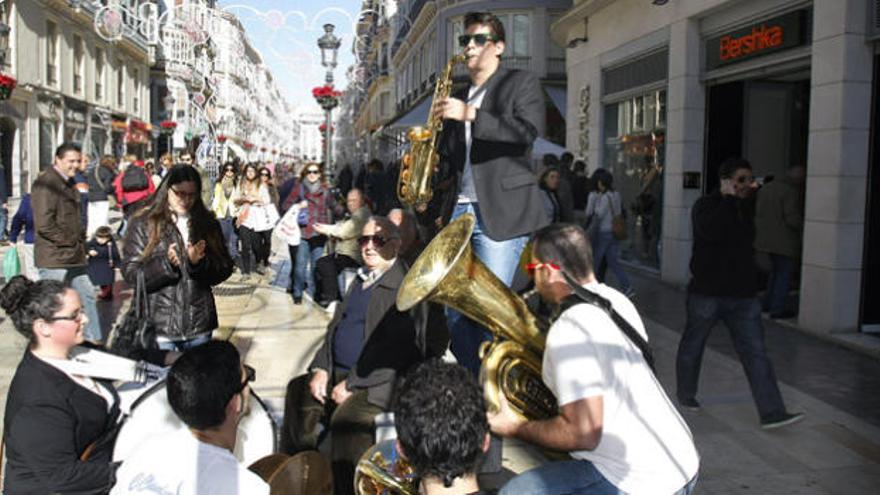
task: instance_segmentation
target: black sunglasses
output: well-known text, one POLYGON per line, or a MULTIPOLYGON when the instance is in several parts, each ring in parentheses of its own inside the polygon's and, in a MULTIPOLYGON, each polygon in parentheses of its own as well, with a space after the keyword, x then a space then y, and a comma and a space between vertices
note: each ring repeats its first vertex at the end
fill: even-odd
POLYGON ((268 173, 261 173, 260 175, 264 177, 270 177, 270 174, 268 173))
POLYGON ((246 386, 250 383, 255 381, 256 377, 256 373, 254 368, 244 363, 243 367, 245 371, 245 380, 241 383, 239 388, 236 393, 242 392, 246 386))
POLYGON ((473 38, 476 46, 482 47, 489 41, 495 42, 499 40, 499 38, 497 35, 484 33, 472 34, 474 35, 464 34, 459 36, 458 39, 459 45, 462 47, 466 47, 473 38))
POLYGON ((307 173, 310 174, 320 174, 320 170, 314 169, 312 170, 307 170, 307 173))
POLYGON ((359 246, 364 247, 368 245, 372 241, 375 246, 381 248, 390 240, 382 236, 376 235, 365 235, 358 238, 358 242, 359 246))

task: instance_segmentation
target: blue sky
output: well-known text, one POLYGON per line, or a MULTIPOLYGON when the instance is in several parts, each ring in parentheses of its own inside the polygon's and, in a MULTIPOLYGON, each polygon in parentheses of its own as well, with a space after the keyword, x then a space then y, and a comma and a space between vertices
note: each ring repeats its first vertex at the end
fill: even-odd
POLYGON ((323 33, 323 24, 330 23, 336 26, 334 33, 343 40, 338 55, 338 65, 334 73, 336 87, 343 88, 348 84, 345 75, 346 68, 354 63, 352 51, 353 29, 362 5, 362 0, 304 1, 300 0, 219 0, 219 8, 235 14, 241 21, 253 46, 260 52, 266 64, 270 67, 278 85, 290 103, 298 107, 304 106, 319 109, 311 95, 311 88, 324 83, 325 70, 320 64, 320 52, 316 41, 323 33))

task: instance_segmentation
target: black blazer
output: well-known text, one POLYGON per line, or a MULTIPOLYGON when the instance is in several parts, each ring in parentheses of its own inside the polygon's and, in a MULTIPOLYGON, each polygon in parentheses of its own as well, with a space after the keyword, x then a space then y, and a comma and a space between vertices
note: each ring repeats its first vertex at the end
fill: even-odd
MULTIPOLYGON (((471 125, 472 143, 470 156, 476 193, 483 222, 482 228, 491 239, 499 241, 530 234, 548 223, 538 185, 537 170, 531 156, 532 145, 535 139, 544 133, 545 121, 544 93, 536 76, 530 72, 499 68, 484 84, 486 93, 471 125)), ((445 120, 439 148, 442 169, 456 177, 456 186, 446 199, 444 218, 448 220, 456 201, 466 153, 465 127, 463 122, 445 120)), ((466 102, 470 85, 454 93, 454 97, 466 102)))
MULTIPOLYGON (((105 400, 77 384, 59 370, 26 351, 10 384, 4 420, 7 464, 4 491, 6 495, 59 493, 70 494, 98 494, 108 492, 112 485, 114 472, 111 466, 113 433, 119 413, 118 398, 109 414, 105 400), (80 456, 90 444, 99 441, 87 462, 78 461, 80 456)), ((101 385, 113 390, 109 383, 98 381, 101 385)))
MULTIPOLYGON (((347 377, 348 389, 368 389, 368 402, 387 410, 390 404, 396 377, 424 358, 425 348, 426 306, 422 304, 407 312, 399 312, 396 307, 397 292, 406 274, 406 266, 399 257, 393 266, 375 283, 368 305, 364 331, 364 344, 355 366, 347 377)), ((322 369, 332 373, 334 369, 333 354, 333 342, 336 330, 346 310, 349 297, 345 297, 337 308, 328 328, 323 344, 314 357, 309 369, 322 369)), ((362 283, 359 277, 351 286, 362 283)))

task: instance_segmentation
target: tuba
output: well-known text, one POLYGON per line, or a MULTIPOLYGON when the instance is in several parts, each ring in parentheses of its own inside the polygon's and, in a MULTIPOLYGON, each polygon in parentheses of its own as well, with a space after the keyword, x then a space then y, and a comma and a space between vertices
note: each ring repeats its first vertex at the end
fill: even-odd
POLYGON ((494 336, 493 341, 484 343, 480 350, 482 362, 480 378, 489 408, 498 411, 500 394, 504 394, 513 410, 525 419, 542 419, 554 416, 558 412, 556 399, 542 381, 541 369, 545 338, 536 318, 529 310, 523 300, 502 282, 473 254, 470 239, 476 221, 474 215, 466 214, 453 221, 434 238, 410 269, 399 290, 396 303, 399 311, 405 311, 425 300, 442 304, 453 308, 490 330, 494 336))
POLYGON ((439 100, 448 97, 452 89, 452 72, 456 64, 463 63, 466 59, 466 55, 460 54, 451 58, 447 64, 441 76, 437 81, 427 123, 424 127, 416 126, 409 129, 408 137, 411 142, 411 150, 403 156, 397 187, 397 194, 402 203, 412 207, 416 207, 427 204, 432 198, 433 194, 431 183, 433 172, 439 161, 439 156, 436 149, 437 141, 443 126, 443 119, 435 118, 434 114, 435 106, 439 100))

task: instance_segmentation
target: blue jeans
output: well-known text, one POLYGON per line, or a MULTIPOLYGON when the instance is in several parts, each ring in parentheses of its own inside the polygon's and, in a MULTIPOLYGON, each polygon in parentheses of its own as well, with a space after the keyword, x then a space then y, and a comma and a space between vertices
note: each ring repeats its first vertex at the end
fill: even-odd
POLYGON ((594 267, 601 267, 603 258, 609 267, 614 273, 620 285, 620 289, 624 292, 628 291, 631 286, 628 277, 619 262, 620 251, 619 248, 619 241, 613 237, 613 233, 600 231, 596 237, 596 243, 594 247, 594 267))
POLYGON ((0 241, 7 241, 8 239, 7 230, 8 232, 8 211, 7 207, 0 205, 0 241))
POLYGON ((794 266, 795 260, 786 256, 775 254, 769 254, 772 264, 772 270, 769 277, 767 290, 764 298, 763 305, 771 315, 776 315, 784 312, 786 300, 790 284, 791 276, 794 266))
POLYGON ((727 327, 748 380, 761 420, 775 417, 786 412, 773 367, 766 353, 760 303, 757 298, 741 298, 715 297, 689 293, 687 299, 687 318, 686 327, 679 344, 676 362, 677 384, 677 395, 680 401, 693 400, 696 395, 703 352, 712 329, 720 319, 727 327))
POLYGON ((237 261, 239 256, 238 245, 238 236, 235 231, 234 223, 235 219, 231 217, 219 219, 223 236, 226 242, 228 251, 232 259, 237 261))
MULTIPOLYGON (((455 219, 466 213, 474 213, 477 221, 471 239, 471 244, 475 255, 504 283, 509 287, 512 282, 523 250, 528 240, 528 236, 522 236, 503 241, 492 240, 483 231, 479 205, 475 203, 459 203, 455 208, 451 219, 455 219)), ((459 363, 477 375, 481 364, 478 354, 481 343, 492 339, 491 333, 455 310, 447 309, 446 315, 451 339, 450 349, 459 363)))
POLYGON ((88 276, 86 266, 69 268, 38 268, 40 280, 55 280, 64 282, 70 285, 79 295, 83 309, 88 320, 84 330, 85 339, 95 342, 103 342, 103 338, 96 304, 95 288, 88 276))
POLYGON ((296 298, 302 297, 304 290, 313 298, 315 293, 314 269, 318 259, 323 255, 324 247, 326 240, 325 236, 319 236, 308 239, 303 239, 298 248, 295 268, 293 290, 292 295, 296 298))
POLYGON ((162 341, 158 342, 157 346, 159 350, 174 351, 182 352, 187 350, 204 344, 208 342, 212 339, 212 332, 205 335, 202 335, 192 339, 176 341, 162 341))
MULTIPOLYGON (((583 494, 598 495, 623 495, 625 494, 606 479, 591 462, 584 460, 565 460, 567 461, 552 462, 524 472, 512 479, 499 491, 499 495, 514 495, 531 494, 554 495, 579 495, 583 494)), ((690 495, 693 491, 697 480, 696 476, 673 495, 690 495)))

